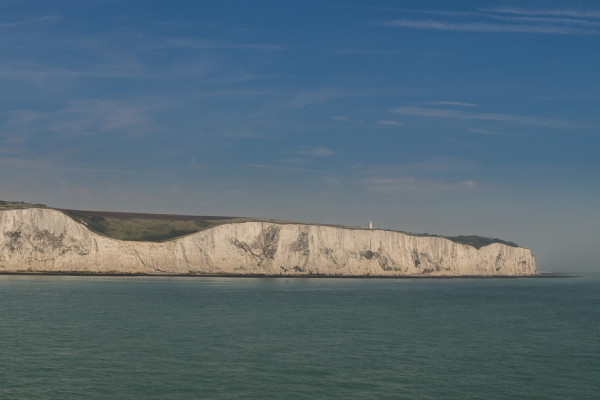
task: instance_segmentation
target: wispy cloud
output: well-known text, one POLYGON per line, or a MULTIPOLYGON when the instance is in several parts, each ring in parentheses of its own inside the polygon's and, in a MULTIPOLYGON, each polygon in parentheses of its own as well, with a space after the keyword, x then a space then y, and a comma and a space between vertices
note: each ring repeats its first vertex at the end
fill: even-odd
POLYGON ((14 150, 19 149, 19 153, 23 153, 28 146, 26 145, 32 136, 43 131, 41 128, 48 122, 47 115, 44 113, 31 110, 23 110, 19 111, 9 112, 3 114, 2 122, 0 122, 0 145, 6 148, 14 150))
POLYGON ((104 100, 81 100, 70 102, 68 106, 60 112, 61 116, 48 125, 54 131, 69 134, 118 133, 128 136, 143 136, 154 131, 158 128, 155 117, 156 105, 146 104, 139 104, 128 102, 104 100))
POLYGON ((568 17, 562 22, 571 23, 578 23, 574 18, 589 19, 600 18, 600 10, 586 10, 564 9, 529 9, 504 7, 492 8, 482 8, 477 11, 444 11, 434 10, 412 9, 395 8, 373 7, 362 7, 370 9, 385 11, 392 11, 407 14, 416 14, 435 15, 449 17, 473 17, 494 18, 498 15, 513 15, 515 19, 521 16, 528 16, 541 17, 545 16, 552 17, 568 17))
POLYGON ((307 106, 317 104, 321 104, 333 99, 338 98, 343 96, 343 94, 340 90, 333 88, 325 88, 327 89, 305 90, 300 92, 290 101, 289 106, 296 108, 303 108, 307 106))
POLYGON ((331 118, 336 121, 347 121, 348 119, 348 117, 343 115, 335 115, 331 118))
POLYGON ((284 154, 291 154, 298 155, 311 158, 319 158, 331 156, 337 154, 337 151, 335 151, 323 146, 319 147, 309 148, 302 148, 292 151, 288 151, 284 154))
POLYGON ((375 177, 363 179, 364 187, 366 191, 382 194, 395 195, 426 195, 469 192, 477 188, 478 184, 472 180, 467 180, 456 182, 449 182, 419 178, 411 176, 406 177, 392 178, 375 177))
POLYGON ((532 116, 510 114, 498 113, 487 113, 467 112, 459 110, 449 109, 430 108, 410 106, 402 106, 391 111, 394 113, 404 115, 437 118, 464 120, 478 120, 497 121, 537 126, 552 128, 572 128, 579 127, 579 125, 571 122, 532 116))
POLYGON ((71 36, 47 35, 53 38, 52 43, 45 42, 46 38, 44 34, 33 35, 29 34, 14 35, 14 39, 3 44, 4 56, 0 61, 0 78, 26 81, 43 84, 57 80, 83 80, 97 78, 114 78, 166 80, 171 79, 189 79, 193 77, 203 77, 203 82, 214 84, 233 81, 238 82, 271 78, 276 75, 250 72, 248 67, 241 63, 226 66, 216 59, 210 50, 227 50, 236 51, 238 56, 242 57, 245 50, 250 55, 254 52, 277 52, 288 48, 278 44, 247 42, 238 42, 215 38, 185 38, 162 37, 150 32, 139 31, 132 29, 114 29, 94 35, 71 36), (164 56, 167 51, 186 53, 186 57, 174 56, 164 56), (54 48, 55 52, 50 55, 45 55, 46 48, 54 48), (162 62, 155 62, 159 57, 162 62), (77 53, 77 57, 69 56, 77 53))
POLYGON ((244 164, 241 166, 246 167, 264 169, 279 171, 287 171, 307 173, 324 174, 331 174, 333 171, 305 168, 289 167, 285 167, 276 165, 256 164, 244 164))
POLYGON ((274 44, 256 43, 248 43, 230 42, 217 39, 200 39, 178 38, 172 38, 155 45, 158 47, 184 48, 201 49, 212 49, 216 50, 220 49, 239 50, 249 50, 272 51, 279 51, 289 49, 286 46, 274 44))
POLYGON ((12 112, 2 128, 7 137, 22 137, 21 141, 33 134, 51 132, 63 136, 103 134, 117 134, 129 137, 140 137, 157 131, 161 127, 157 120, 158 114, 166 108, 166 104, 160 104, 138 100, 124 101, 110 100, 84 99, 70 101, 66 106, 58 110, 45 112, 24 110, 12 112))
POLYGON ((497 134, 494 132, 489 130, 476 128, 472 128, 474 129, 469 129, 469 132, 474 133, 488 135, 492 135, 497 134))
POLYGON ((394 126, 399 127, 404 125, 404 123, 400 121, 388 120, 381 120, 377 121, 378 125, 387 126, 394 126))
POLYGON ((97 173, 101 174, 105 173, 134 174, 135 172, 130 170, 106 168, 95 168, 71 165, 69 166, 63 165, 57 162, 46 160, 9 157, 0 157, 0 166, 7 168, 22 170, 29 170, 51 172, 58 172, 65 171, 87 173, 97 173))
POLYGON ((220 132, 219 135, 225 137, 229 138, 244 139, 268 139, 272 138, 267 134, 254 132, 250 131, 226 131, 224 132, 220 132))
POLYGON ((395 50, 375 49, 364 49, 358 48, 354 49, 351 48, 347 49, 337 49, 332 51, 333 54, 344 55, 382 55, 386 56, 391 55, 398 55, 405 54, 405 52, 395 50))
MULTIPOLYGON (((95 66, 85 69, 76 69, 65 67, 59 67, 48 65, 43 66, 15 65, 0 64, 0 78, 26 81, 34 83, 43 83, 56 80, 68 80, 98 78, 141 78, 151 76, 148 70, 143 68, 136 68, 132 66, 118 65, 95 66)), ((158 72, 153 77, 159 77, 158 72)))
POLYGON ((400 164, 383 164, 371 166, 364 171, 366 175, 378 177, 404 177, 408 174, 432 174, 447 173, 468 172, 474 170, 477 166, 472 162, 464 159, 452 157, 433 157, 410 163, 400 164))
POLYGON ((345 4, 338 4, 338 6, 349 8, 354 8, 368 10, 375 10, 380 11, 406 13, 429 14, 435 15, 454 16, 468 16, 477 14, 476 12, 462 11, 443 11, 425 10, 390 7, 366 6, 353 5, 345 4))
POLYGON ((595 27, 600 27, 600 21, 593 20, 579 19, 570 18, 554 17, 529 16, 509 15, 500 15, 488 14, 487 17, 492 19, 499 20, 519 22, 533 22, 537 23, 558 24, 564 24, 579 25, 595 27))
POLYGON ((560 16, 566 17, 587 18, 600 18, 600 10, 586 10, 564 9, 534 9, 512 8, 505 7, 507 8, 493 8, 483 9, 480 11, 499 13, 521 15, 537 15, 560 16))
POLYGON ((429 101, 422 104, 429 105, 446 105, 450 106, 469 107, 477 107, 477 105, 478 104, 455 101, 429 101))
POLYGON ((502 24, 483 22, 449 22, 433 20, 414 20, 403 19, 399 20, 383 21, 378 25, 387 26, 409 28, 451 31, 474 32, 516 33, 531 33, 561 35, 600 35, 600 30, 594 29, 588 29, 569 26, 562 26, 538 24, 534 25, 506 24, 502 24))
POLYGON ((48 15, 35 18, 25 19, 13 21, 0 21, 0 28, 10 28, 18 26, 25 25, 40 23, 49 22, 54 22, 62 19, 58 16, 54 15, 48 15))
POLYGON ((432 16, 444 16, 444 19, 425 19, 403 18, 379 22, 379 25, 407 28, 465 32, 525 33, 561 35, 600 35, 600 10, 552 9, 536 9, 508 8, 487 8, 472 12, 455 12, 397 9, 396 11, 406 14, 428 14, 432 16))
POLYGON ((494 131, 487 129, 475 128, 474 128, 467 130, 471 133, 480 134, 480 135, 499 136, 520 136, 517 134, 506 133, 494 131))
POLYGON ((471 192, 482 187, 482 185, 469 178, 465 179, 456 178, 456 175, 465 175, 476 169, 476 165, 472 162, 460 158, 440 157, 436 157, 405 164, 383 164, 370 166, 361 173, 362 177, 361 183, 366 191, 377 193, 393 195, 427 195, 461 193, 471 192))

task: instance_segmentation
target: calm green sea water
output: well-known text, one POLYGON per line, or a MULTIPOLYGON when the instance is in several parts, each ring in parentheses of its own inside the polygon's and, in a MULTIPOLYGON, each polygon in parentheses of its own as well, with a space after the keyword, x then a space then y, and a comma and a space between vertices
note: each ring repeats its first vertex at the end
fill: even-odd
POLYGON ((52 277, 0 276, 0 399, 384 399, 600 399, 600 279, 596 277, 560 279, 443 279, 413 280, 195 278, 52 277))

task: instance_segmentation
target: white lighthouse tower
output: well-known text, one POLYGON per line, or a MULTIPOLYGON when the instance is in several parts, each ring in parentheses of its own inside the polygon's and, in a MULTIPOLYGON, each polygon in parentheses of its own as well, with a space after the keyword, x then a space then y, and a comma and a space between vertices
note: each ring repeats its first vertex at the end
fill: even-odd
POLYGON ((369 221, 368 226, 369 227, 367 228, 372 230, 373 228, 373 223, 370 219, 369 221))

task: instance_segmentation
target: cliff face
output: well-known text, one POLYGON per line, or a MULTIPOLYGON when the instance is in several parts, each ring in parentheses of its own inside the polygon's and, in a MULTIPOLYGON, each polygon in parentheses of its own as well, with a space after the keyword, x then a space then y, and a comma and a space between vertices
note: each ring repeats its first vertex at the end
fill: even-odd
POLYGON ((58 210, 31 209, 0 211, 0 272, 41 272, 210 274, 323 275, 382 276, 427 275, 440 276, 485 275, 519 276, 536 274, 535 262, 530 250, 496 243, 478 249, 437 237, 418 237, 396 232, 346 229, 313 225, 249 222, 223 225, 181 238, 162 243, 121 241, 97 235, 58 210))

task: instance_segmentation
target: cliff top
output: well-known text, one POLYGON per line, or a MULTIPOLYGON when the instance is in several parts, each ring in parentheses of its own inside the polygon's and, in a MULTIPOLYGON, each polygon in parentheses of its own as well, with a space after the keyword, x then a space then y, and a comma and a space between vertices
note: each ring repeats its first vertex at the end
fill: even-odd
POLYGON ((43 204, 36 204, 17 201, 4 201, 0 200, 0 211, 5 210, 17 209, 34 208, 49 208, 49 207, 43 204))
MULTIPOLYGON (((266 222, 284 224, 304 224, 299 222, 259 218, 216 216, 201 216, 115 212, 62 209, 54 209, 64 213, 76 221, 83 224, 90 230, 107 237, 123 240, 159 242, 173 239, 224 224, 250 222, 266 222)), ((425 233, 414 233, 395 230, 389 230, 414 236, 433 237, 442 237, 458 243, 480 248, 493 243, 499 243, 514 247, 520 247, 516 244, 499 239, 473 235, 447 236, 425 233)), ((33 208, 52 208, 45 205, 21 202, 0 201, 0 211, 5 210, 33 208)), ((348 229, 368 229, 363 227, 327 224, 309 224, 348 229)))

